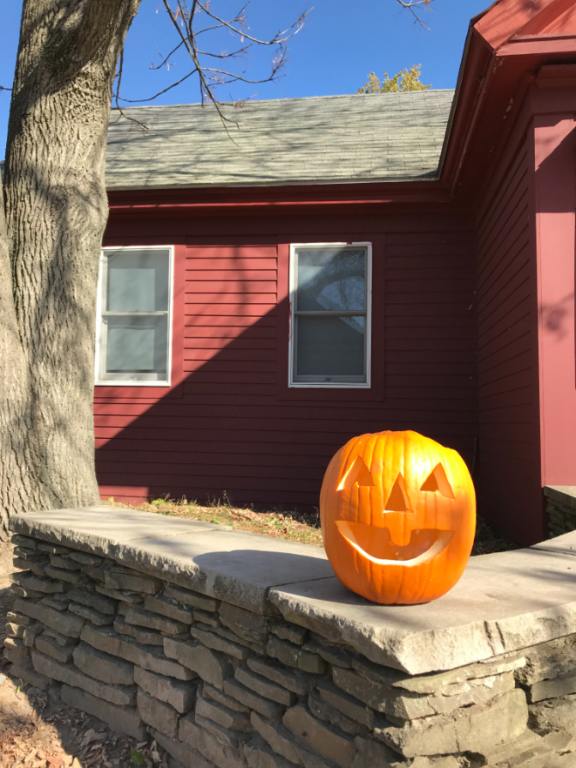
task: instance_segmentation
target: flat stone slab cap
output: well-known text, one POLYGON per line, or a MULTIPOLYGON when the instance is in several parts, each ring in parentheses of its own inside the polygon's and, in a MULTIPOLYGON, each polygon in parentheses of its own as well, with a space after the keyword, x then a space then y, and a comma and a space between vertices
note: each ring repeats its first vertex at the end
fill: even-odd
POLYGON ((338 638, 375 662, 414 674, 445 670, 486 659, 576 632, 576 531, 528 548, 473 557, 459 583, 442 598, 427 604, 414 606, 376 606, 348 591, 334 578, 271 589, 269 598, 287 620, 306 627, 329 639, 338 638))
POLYGON ((88 508, 51 510, 12 517, 10 524, 12 531, 113 559, 122 564, 258 613, 265 613, 267 592, 273 586, 334 576, 333 571, 321 548, 230 530, 225 527, 105 504, 88 508))
POLYGON ((226 528, 119 507, 103 506, 35 513, 12 518, 11 527, 16 532, 117 560, 122 564, 262 614, 275 606, 289 622, 311 629, 331 641, 345 643, 373 661, 414 675, 450 669, 576 632, 576 531, 528 548, 472 558, 460 582, 442 599, 420 606, 376 606, 350 592, 338 582, 321 548, 230 530, 226 528))

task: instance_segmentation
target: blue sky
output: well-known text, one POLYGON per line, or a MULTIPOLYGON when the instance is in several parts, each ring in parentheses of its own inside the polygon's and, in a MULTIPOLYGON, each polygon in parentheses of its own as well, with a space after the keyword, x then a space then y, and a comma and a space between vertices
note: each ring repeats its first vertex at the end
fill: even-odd
MULTIPOLYGON (((434 0, 423 16, 429 28, 423 29, 392 0, 359 0, 354 5, 348 0, 292 0, 282 3, 265 0, 252 0, 248 12, 251 33, 261 36, 270 35, 289 24, 304 10, 313 6, 301 32, 290 41, 287 61, 278 79, 266 84, 225 86, 220 92, 220 99, 259 99, 352 93, 364 83, 370 71, 394 73, 400 69, 417 63, 422 65, 423 80, 435 88, 447 88, 455 85, 465 37, 470 19, 488 6, 491 0, 434 0)), ((134 99, 148 97, 186 73, 187 59, 177 57, 171 70, 151 70, 174 45, 174 33, 159 0, 142 0, 142 7, 127 37, 122 95, 134 99)), ((11 85, 16 54, 21 0, 4 0, 0 13, 3 42, 0 52, 0 86, 11 85)), ((189 103, 198 101, 198 87, 192 79, 152 103, 189 103)), ((262 77, 272 56, 267 48, 248 54, 241 66, 253 77, 262 77)), ((0 156, 3 156, 9 108, 9 94, 0 90, 0 156)), ((242 0, 213 0, 212 7, 222 13, 236 11, 242 0)), ((221 51, 233 42, 221 37, 212 43, 212 50, 221 51)))

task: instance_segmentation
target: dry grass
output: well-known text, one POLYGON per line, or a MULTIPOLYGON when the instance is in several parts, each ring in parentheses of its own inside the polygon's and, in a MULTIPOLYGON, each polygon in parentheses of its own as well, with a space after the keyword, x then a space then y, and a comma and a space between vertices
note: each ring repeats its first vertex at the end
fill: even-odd
POLYGON ((185 500, 156 499, 137 508, 161 514, 222 525, 233 529, 280 538, 302 543, 322 546, 322 536, 319 524, 319 516, 317 512, 304 513, 293 511, 259 511, 246 507, 239 508, 232 505, 225 499, 216 501, 209 505, 202 505, 196 502, 185 500))
MULTIPOLYGON (((137 508, 161 514, 222 525, 234 530, 238 530, 285 539, 296 542, 322 546, 322 537, 318 511, 306 513, 295 511, 257 511, 251 508, 233 506, 225 499, 216 501, 208 506, 184 499, 178 501, 164 498, 154 500, 137 508)), ((501 537, 481 518, 479 518, 473 554, 482 554, 513 549, 515 545, 501 537)))

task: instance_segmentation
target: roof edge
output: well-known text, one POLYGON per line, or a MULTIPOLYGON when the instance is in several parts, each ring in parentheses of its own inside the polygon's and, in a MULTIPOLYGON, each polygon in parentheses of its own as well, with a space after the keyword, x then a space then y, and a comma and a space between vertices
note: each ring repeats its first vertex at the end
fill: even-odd
MULTIPOLYGON (((348 98, 364 98, 368 99, 389 98, 408 98, 412 96, 418 97, 425 93, 454 93, 455 88, 429 88, 419 91, 409 91, 378 93, 356 93, 328 94, 262 99, 242 99, 235 101, 227 101, 219 102, 220 105, 226 107, 239 108, 243 105, 249 106, 256 105, 276 104, 280 102, 287 102, 292 103, 302 101, 334 100, 348 98)), ((119 114, 142 110, 147 111, 161 109, 186 109, 195 108, 209 110, 213 109, 210 105, 199 102, 193 103, 161 104, 145 104, 123 108, 111 107, 111 114, 119 114)))

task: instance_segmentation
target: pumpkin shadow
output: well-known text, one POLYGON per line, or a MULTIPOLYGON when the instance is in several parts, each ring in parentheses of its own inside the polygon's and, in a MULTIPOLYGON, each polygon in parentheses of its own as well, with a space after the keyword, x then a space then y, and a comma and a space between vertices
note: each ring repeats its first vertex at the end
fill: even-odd
POLYGON ((312 628, 316 621, 335 620, 329 616, 343 606, 351 608, 350 620, 386 622, 386 618, 400 618, 407 628, 429 626, 430 619, 435 623, 443 615, 451 623, 460 613, 465 621, 499 618, 550 608, 560 608, 576 585, 576 550, 568 543, 558 542, 557 546, 544 544, 530 548, 473 557, 457 584, 444 595, 430 602, 412 605, 378 605, 352 592, 339 581, 327 560, 302 554, 244 549, 226 553, 209 553, 195 557, 195 563, 205 572, 230 572, 245 563, 250 563, 250 578, 259 577, 261 586, 267 588, 267 601, 277 608, 291 620, 312 628), (523 595, 517 592, 522 582, 527 592, 523 595), (285 574, 294 574, 287 580, 285 574))
MULTIPOLYGON (((245 549, 226 552, 205 553, 194 558, 195 563, 209 580, 215 574, 221 579, 237 577, 239 571, 243 574, 247 589, 254 586, 266 589, 266 603, 277 608, 285 598, 289 600, 293 598, 302 600, 302 615, 308 614, 305 605, 318 604, 333 604, 335 609, 345 606, 367 610, 366 621, 372 616, 395 607, 405 611, 416 608, 417 606, 398 605, 392 606, 375 603, 351 591, 339 580, 327 558, 307 556, 303 554, 245 549)), ((290 619, 298 623, 296 616, 290 608, 290 619)), ((243 584, 239 583, 238 594, 242 593, 243 584)), ((300 612, 300 608, 296 608, 296 613, 300 612)))

